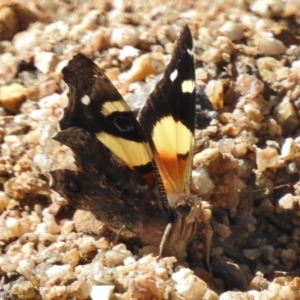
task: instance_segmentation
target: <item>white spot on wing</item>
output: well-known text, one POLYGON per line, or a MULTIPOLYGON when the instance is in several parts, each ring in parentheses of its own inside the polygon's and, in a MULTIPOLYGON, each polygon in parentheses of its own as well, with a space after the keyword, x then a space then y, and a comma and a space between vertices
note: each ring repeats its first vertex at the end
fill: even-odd
POLYGON ((172 82, 177 78, 178 74, 178 72, 176 68, 170 75, 170 79, 172 82))
POLYGON ((193 50, 191 49, 187 49, 188 54, 192 56, 193 56, 193 50))
POLYGON ((183 81, 181 86, 183 94, 184 93, 192 93, 194 91, 195 85, 194 81, 192 80, 187 80, 183 81))
POLYGON ((91 100, 89 96, 88 95, 84 95, 81 99, 81 102, 86 105, 89 105, 91 100))

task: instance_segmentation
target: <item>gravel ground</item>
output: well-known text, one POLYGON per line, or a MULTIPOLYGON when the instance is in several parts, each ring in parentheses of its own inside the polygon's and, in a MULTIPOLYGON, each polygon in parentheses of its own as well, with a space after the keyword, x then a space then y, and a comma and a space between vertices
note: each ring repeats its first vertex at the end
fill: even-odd
POLYGON ((138 0, 104 1, 31 1, 27 4, 21 1, 1 1, 0 6, 0 285, 0 299, 260 299, 300 299, 300 187, 298 183, 300 166, 300 119, 299 115, 300 103, 300 5, 298 0, 282 1, 269 0, 245 1, 153 1, 141 4, 138 0), (169 61, 178 35, 185 24, 189 25, 194 38, 197 90, 197 126, 192 189, 210 205, 213 234, 210 256, 211 273, 207 269, 204 253, 179 265, 173 257, 156 259, 157 248, 139 247, 131 241, 111 246, 114 236, 103 224, 93 218, 90 212, 77 211, 67 206, 67 202, 50 188, 49 170, 60 168, 74 168, 72 154, 68 148, 52 140, 67 102, 67 90, 60 71, 76 53, 80 52, 91 57, 101 67, 126 100, 136 109, 142 105, 169 61))

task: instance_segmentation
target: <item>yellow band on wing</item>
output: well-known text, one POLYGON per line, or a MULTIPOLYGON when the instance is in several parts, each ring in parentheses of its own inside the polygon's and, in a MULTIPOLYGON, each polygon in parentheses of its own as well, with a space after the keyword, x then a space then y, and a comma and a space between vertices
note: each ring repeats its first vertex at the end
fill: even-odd
POLYGON ((160 173, 163 180, 165 189, 168 195, 185 191, 187 185, 189 188, 190 172, 190 163, 189 161, 193 143, 193 134, 184 124, 179 121, 175 121, 171 115, 163 118, 155 124, 152 136, 156 149, 155 154, 155 159, 160 173))
POLYGON ((152 161, 152 159, 149 148, 147 143, 143 142, 136 142, 125 139, 108 134, 104 132, 101 132, 95 135, 97 138, 129 167, 132 168, 139 166, 145 165, 152 161))
POLYGON ((118 101, 108 101, 103 103, 101 109, 101 113, 105 116, 107 116, 114 112, 123 112, 130 111, 130 109, 126 102, 122 99, 118 101))
POLYGON ((184 155, 190 151, 191 146, 190 142, 193 138, 193 135, 189 129, 183 124, 179 121, 176 122, 171 115, 163 118, 155 124, 152 137, 158 153, 164 153, 176 156, 177 155, 184 155))

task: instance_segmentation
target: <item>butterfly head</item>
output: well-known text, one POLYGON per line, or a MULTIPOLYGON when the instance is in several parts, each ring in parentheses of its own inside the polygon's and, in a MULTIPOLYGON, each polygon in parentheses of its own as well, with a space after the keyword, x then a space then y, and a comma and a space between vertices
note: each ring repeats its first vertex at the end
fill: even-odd
POLYGON ((168 196, 168 200, 171 207, 173 207, 180 218, 184 219, 186 223, 190 223, 195 221, 197 213, 198 209, 199 211, 200 200, 199 198, 193 195, 189 194, 182 194, 178 195, 168 196))

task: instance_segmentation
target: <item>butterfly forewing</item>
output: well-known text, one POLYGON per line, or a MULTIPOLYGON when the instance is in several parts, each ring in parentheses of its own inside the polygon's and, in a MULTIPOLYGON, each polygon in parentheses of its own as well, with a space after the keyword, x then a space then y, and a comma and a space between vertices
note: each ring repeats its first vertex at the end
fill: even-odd
POLYGON ((65 110, 63 119, 59 122, 62 130, 72 127, 79 127, 96 136, 99 141, 100 141, 129 167, 141 174, 149 185, 155 186, 155 178, 152 165, 152 153, 145 136, 136 118, 125 101, 109 80, 101 69, 89 59, 81 54, 77 54, 63 70, 64 79, 69 87, 69 103, 65 110))
POLYGON ((159 171, 163 180, 168 197, 181 194, 189 194, 190 177, 193 149, 193 141, 195 122, 195 74, 193 52, 193 43, 191 33, 186 25, 177 43, 171 60, 165 72, 163 77, 149 97, 139 116, 139 120, 150 142, 159 171))

